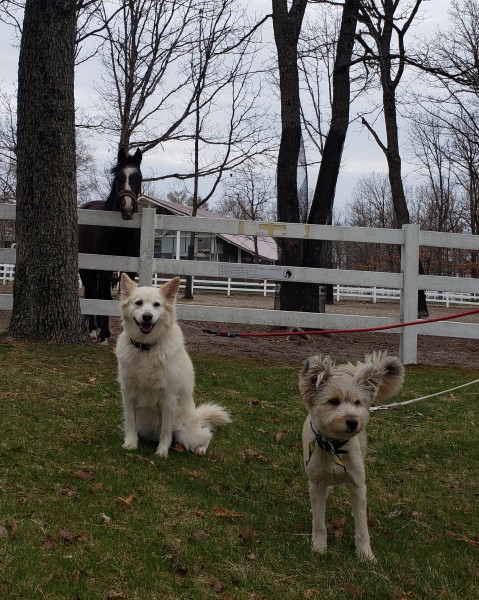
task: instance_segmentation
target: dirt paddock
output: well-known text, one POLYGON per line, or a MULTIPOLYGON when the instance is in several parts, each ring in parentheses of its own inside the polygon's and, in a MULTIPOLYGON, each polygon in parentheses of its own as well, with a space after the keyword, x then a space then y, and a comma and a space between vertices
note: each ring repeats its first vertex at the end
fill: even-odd
MULTIPOLYGON (((397 354, 399 349, 399 333, 380 333, 376 332, 309 336, 309 340, 302 336, 247 338, 227 338, 215 336, 205 333, 204 329, 244 332, 271 332, 279 329, 275 328, 247 325, 189 321, 180 321, 188 350, 193 353, 242 356, 257 358, 262 360, 279 359, 298 364, 305 358, 316 353, 329 354, 339 361, 363 359, 365 353, 375 350, 387 350, 393 354, 397 354)), ((418 337, 418 360, 419 364, 459 366, 479 368, 479 340, 424 336, 418 337)), ((227 297, 226 295, 197 293, 193 301, 185 301, 180 297, 177 302, 232 307, 273 308, 273 298, 238 295, 227 297)), ((327 313, 375 316, 386 316, 399 319, 399 305, 394 303, 380 303, 354 302, 342 301, 326 308, 327 313)), ((461 306, 449 307, 430 305, 429 310, 431 318, 455 314, 474 308, 469 306, 461 306)), ((0 331, 7 330, 10 320, 10 311, 0 311, 0 331)), ((113 344, 120 331, 121 325, 118 318, 111 318, 111 327, 113 344)), ((479 323, 479 314, 457 319, 460 321, 479 323)))

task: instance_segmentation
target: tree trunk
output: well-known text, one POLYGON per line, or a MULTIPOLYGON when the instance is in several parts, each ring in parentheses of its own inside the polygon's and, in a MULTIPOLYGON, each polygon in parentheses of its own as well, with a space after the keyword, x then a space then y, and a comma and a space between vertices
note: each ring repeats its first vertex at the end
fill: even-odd
MULTIPOLYGON (((297 181, 297 170, 301 139, 301 120, 297 47, 307 0, 294 0, 288 13, 288 0, 273 0, 273 24, 275 41, 277 50, 280 84, 282 129, 277 167, 277 213, 279 221, 300 223, 297 181)), ((285 239, 278 239, 279 255, 279 263, 290 266, 300 266, 303 254, 303 244, 301 240, 285 239)), ((302 301, 296 286, 301 284, 281 283, 279 296, 281 310, 302 310, 302 301)))
POLYGON ((63 343, 78 342, 85 339, 86 332, 80 310, 78 287, 78 237, 76 191, 74 106, 74 67, 77 0, 45 0, 41 2, 26 0, 19 64, 17 129, 18 133, 17 209, 16 236, 17 246, 13 312, 10 327, 10 334, 15 337, 28 337, 63 343))
MULTIPOLYGON (((399 148, 399 144, 395 87, 392 82, 390 76, 390 59, 381 62, 381 76, 383 92, 383 104, 387 143, 387 147, 385 153, 388 166, 388 172, 395 215, 397 226, 401 227, 405 224, 410 224, 410 217, 407 205, 402 177, 402 163, 399 148)), ((418 318, 429 316, 427 305, 425 290, 418 290, 418 318)), ((419 274, 425 273, 421 258, 419 261, 419 274)))
MULTIPOLYGON (((316 186, 308 219, 309 224, 331 224, 336 186, 341 164, 342 153, 349 123, 350 105, 350 66, 358 17, 358 0, 346 0, 343 9, 341 24, 337 45, 337 51, 333 74, 333 92, 332 111, 330 128, 326 139, 316 186)), ((330 242, 318 240, 306 240, 304 249, 303 266, 308 267, 332 267, 331 260, 330 242)), ((318 312, 322 309, 318 284, 303 284, 304 288, 301 292, 307 311, 318 312)), ((332 303, 332 287, 328 295, 329 302, 332 303)))

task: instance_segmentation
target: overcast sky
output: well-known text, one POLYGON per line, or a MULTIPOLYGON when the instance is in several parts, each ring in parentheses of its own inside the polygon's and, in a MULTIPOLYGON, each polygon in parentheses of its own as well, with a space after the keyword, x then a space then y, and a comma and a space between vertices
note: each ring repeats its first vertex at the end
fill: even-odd
MULTIPOLYGON (((358 125, 353 124, 349 130, 343 158, 343 166, 337 186, 336 207, 342 207, 350 199, 352 191, 359 177, 375 172, 386 172, 386 165, 384 156, 368 133, 358 125)), ((4 91, 14 89, 17 76, 18 60, 18 52, 13 30, 0 22, 0 82, 4 91)), ((98 67, 91 61, 77 69, 75 89, 76 106, 92 109, 94 93, 92 84, 100 75, 98 67)), ((447 11, 451 0, 425 0, 424 5, 426 17, 410 35, 428 35, 439 27, 443 28, 447 27, 447 11)), ((164 173, 168 166, 172 170, 184 170, 184 166, 181 162, 182 157, 180 152, 176 153, 168 144, 165 150, 144 159, 144 175, 164 173)), ((114 162, 115 150, 97 138, 91 145, 91 150, 100 166, 109 165, 114 162)), ((252 0, 250 4, 259 15, 271 10, 271 0, 252 0)), ((405 180, 414 183, 412 167, 405 162, 404 170, 405 180)), ((314 187, 316 172, 309 171, 309 188, 314 187)), ((166 184, 168 188, 174 184, 166 184)), ((166 187, 161 189, 166 193, 166 187)))

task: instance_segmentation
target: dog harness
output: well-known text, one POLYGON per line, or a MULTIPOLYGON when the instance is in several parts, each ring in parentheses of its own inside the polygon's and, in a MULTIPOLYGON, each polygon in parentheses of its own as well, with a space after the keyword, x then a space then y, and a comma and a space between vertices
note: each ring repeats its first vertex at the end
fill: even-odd
POLYGON ((153 344, 147 344, 138 342, 130 338, 131 343, 137 348, 138 348, 143 351, 148 351, 155 345, 153 344))
POLYGON ((336 440, 328 438, 314 428, 312 421, 309 422, 315 438, 309 442, 309 456, 306 465, 309 463, 315 447, 316 443, 319 448, 327 452, 333 456, 334 461, 337 465, 342 467, 346 473, 346 467, 338 454, 348 454, 349 451, 341 448, 349 441, 347 440, 336 440))

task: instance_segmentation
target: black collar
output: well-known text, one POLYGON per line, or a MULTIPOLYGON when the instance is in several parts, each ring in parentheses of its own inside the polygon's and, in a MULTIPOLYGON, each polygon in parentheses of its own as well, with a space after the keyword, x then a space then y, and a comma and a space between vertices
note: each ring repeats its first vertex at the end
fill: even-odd
POLYGON ((148 351, 156 344, 151 344, 141 343, 136 341, 131 338, 130 339, 131 343, 137 348, 138 348, 143 351, 148 351))
POLYGON ((342 467, 346 473, 346 467, 338 454, 348 454, 349 451, 341 448, 350 440, 337 440, 328 438, 314 428, 312 421, 309 422, 314 435, 314 437, 309 446, 309 456, 306 465, 307 465, 312 455, 316 443, 320 449, 325 451, 333 456, 335 463, 342 467))

